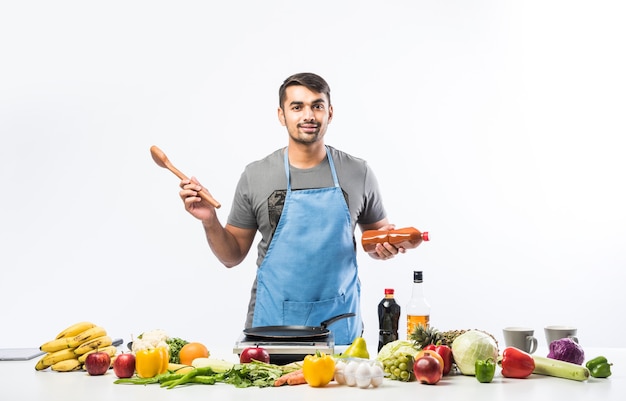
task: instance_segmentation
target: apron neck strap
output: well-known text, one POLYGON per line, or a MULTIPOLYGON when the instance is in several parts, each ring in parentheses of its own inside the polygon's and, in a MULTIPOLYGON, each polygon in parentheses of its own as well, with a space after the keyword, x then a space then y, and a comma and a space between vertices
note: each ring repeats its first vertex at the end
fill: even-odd
MULTIPOLYGON (((334 163, 331 155, 328 146, 325 146, 327 157, 331 171, 333 179, 334 187, 339 187, 339 183, 334 163)), ((284 163, 287 180, 287 191, 291 193, 290 169, 288 154, 289 149, 287 146, 284 153, 284 163)))

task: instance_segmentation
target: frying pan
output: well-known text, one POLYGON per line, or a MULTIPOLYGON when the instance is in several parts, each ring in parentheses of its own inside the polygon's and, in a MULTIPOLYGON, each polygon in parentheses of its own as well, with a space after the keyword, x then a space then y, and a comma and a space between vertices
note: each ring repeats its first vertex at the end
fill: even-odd
POLYGON ((272 326, 261 326, 243 329, 244 335, 250 340, 319 340, 327 338, 330 331, 326 327, 338 320, 355 316, 355 313, 344 313, 321 322, 319 326, 272 326))

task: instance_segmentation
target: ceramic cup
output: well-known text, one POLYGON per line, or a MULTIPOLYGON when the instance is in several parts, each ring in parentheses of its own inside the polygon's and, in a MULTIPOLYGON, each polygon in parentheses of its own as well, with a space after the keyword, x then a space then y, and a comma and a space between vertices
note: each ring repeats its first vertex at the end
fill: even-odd
POLYGON ((577 333, 577 329, 573 327, 569 326, 562 326, 554 325, 552 326, 547 326, 544 328, 546 339, 547 345, 549 346, 551 342, 564 338, 569 338, 578 343, 577 333))
POLYGON ((519 327, 507 327, 503 329, 503 331, 506 347, 514 347, 524 351, 531 354, 535 352, 537 348, 537 340, 534 336, 534 330, 529 328, 519 327))

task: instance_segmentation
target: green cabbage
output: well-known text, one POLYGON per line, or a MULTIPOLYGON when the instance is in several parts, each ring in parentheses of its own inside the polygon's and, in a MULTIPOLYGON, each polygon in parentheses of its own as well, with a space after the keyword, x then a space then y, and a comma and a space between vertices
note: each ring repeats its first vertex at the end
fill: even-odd
POLYGON ((395 341, 385 344, 378 353, 376 359, 379 361, 383 361, 393 356, 398 355, 408 355, 414 357, 419 351, 414 345, 414 341, 402 340, 395 340, 395 341))
POLYGON ((451 347, 454 360, 457 367, 462 374, 471 376, 475 375, 475 364, 477 360, 485 360, 491 358, 496 361, 499 353, 496 341, 492 336, 482 331, 476 330, 470 330, 457 337, 453 342, 451 347))

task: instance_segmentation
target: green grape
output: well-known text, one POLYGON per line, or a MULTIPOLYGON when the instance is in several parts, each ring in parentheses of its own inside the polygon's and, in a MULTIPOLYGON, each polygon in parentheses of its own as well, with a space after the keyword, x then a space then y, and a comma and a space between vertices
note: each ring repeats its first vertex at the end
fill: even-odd
POLYGON ((411 380, 412 374, 413 358, 409 355, 392 355, 392 356, 383 361, 384 370, 386 377, 392 380, 409 381, 411 380))

